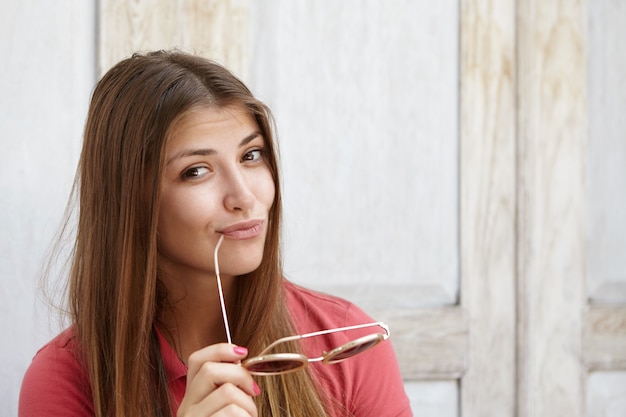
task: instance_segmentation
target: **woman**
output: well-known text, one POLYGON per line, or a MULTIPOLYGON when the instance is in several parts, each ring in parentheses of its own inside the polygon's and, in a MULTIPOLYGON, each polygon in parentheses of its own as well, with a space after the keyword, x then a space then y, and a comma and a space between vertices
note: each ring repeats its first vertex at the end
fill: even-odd
MULTIPOLYGON (((204 59, 178 52, 157 52, 130 57, 113 67, 95 87, 89 111, 75 189, 79 204, 79 217, 68 293, 72 325, 38 352, 25 376, 20 396, 20 416, 253 416, 411 416, 410 410, 391 345, 387 341, 369 351, 334 365, 295 360, 302 369, 276 375, 258 375, 279 365, 290 369, 294 362, 245 360, 257 355, 276 340, 286 336, 369 323, 373 321, 349 302, 297 287, 283 278, 279 247, 281 204, 277 158, 269 110, 251 95, 250 91, 226 69, 204 59)), ((377 332, 372 325, 279 344, 282 352, 301 353, 313 357, 356 338, 377 332)), ((358 352, 387 336, 369 339, 347 352, 358 352)))

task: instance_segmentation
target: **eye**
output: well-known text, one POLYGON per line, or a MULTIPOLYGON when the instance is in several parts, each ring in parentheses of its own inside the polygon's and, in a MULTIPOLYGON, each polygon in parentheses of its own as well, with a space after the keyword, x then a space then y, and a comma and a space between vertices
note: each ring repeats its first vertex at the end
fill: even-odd
POLYGON ((253 162, 262 161, 264 158, 264 150, 262 149, 254 149, 245 153, 242 158, 242 162, 253 162))
POLYGON ((208 167, 198 166, 196 167, 192 167, 186 170, 182 173, 182 178, 185 179, 191 179, 191 180, 200 178, 205 176, 210 172, 208 167))

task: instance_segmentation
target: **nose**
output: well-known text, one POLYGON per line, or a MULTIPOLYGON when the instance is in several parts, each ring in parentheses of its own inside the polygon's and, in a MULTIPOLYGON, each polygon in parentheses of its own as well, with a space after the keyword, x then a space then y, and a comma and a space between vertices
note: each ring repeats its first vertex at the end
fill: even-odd
POLYGON ((237 170, 234 170, 227 173, 226 175, 224 199, 224 205, 227 210, 234 211, 239 211, 246 212, 252 208, 256 199, 254 192, 248 178, 241 172, 237 170))

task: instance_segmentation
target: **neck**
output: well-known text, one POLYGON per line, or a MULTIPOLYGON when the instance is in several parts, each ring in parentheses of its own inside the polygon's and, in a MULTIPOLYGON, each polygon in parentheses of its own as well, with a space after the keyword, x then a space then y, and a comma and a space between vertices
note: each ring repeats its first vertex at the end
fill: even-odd
MULTIPOLYGON (((190 354, 209 345, 227 341, 217 284, 215 275, 210 279, 204 276, 196 279, 185 279, 184 285, 179 279, 163 280, 167 293, 166 303, 159 315, 159 323, 163 334, 185 364, 190 354)), ((232 310, 233 302, 236 288, 235 283, 235 278, 230 276, 222 276, 221 280, 227 313, 232 310)))

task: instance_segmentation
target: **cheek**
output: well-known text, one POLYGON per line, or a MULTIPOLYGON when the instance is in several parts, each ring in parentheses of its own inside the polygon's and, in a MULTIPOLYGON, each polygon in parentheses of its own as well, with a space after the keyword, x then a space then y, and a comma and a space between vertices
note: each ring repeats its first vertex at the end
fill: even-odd
POLYGON ((175 236, 174 231, 178 225, 178 216, 177 212, 178 210, 175 204, 173 204, 171 200, 166 199, 162 199, 160 203, 158 221, 157 226, 158 246, 160 250, 165 249, 172 245, 171 238, 175 236))
POLYGON ((260 179, 256 185, 257 189, 257 199, 265 205, 269 209, 273 206, 274 202, 275 194, 275 185, 274 180, 270 171, 269 168, 264 173, 264 175, 258 177, 260 179))
POLYGON ((207 204, 199 202, 195 199, 191 198, 183 193, 171 192, 164 194, 160 204, 157 231, 161 240, 169 240, 172 236, 176 236, 182 232, 193 228, 197 228, 202 217, 206 217, 207 204))
POLYGON ((194 220, 194 210, 193 203, 183 196, 178 193, 172 192, 168 192, 162 196, 159 207, 159 216, 157 226, 157 231, 159 238, 161 244, 167 244, 168 241, 174 238, 178 235, 189 227, 194 220))

